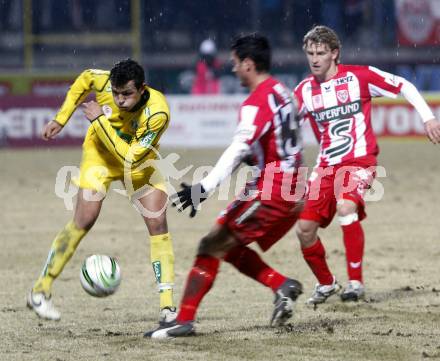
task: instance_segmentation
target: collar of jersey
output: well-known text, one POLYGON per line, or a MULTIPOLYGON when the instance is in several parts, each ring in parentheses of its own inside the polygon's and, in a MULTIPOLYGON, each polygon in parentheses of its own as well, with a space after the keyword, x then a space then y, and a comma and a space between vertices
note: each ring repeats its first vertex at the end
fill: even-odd
POLYGON ((144 92, 142 95, 140 100, 139 101, 129 112, 132 113, 136 112, 146 104, 149 99, 150 95, 149 91, 146 88, 144 92))

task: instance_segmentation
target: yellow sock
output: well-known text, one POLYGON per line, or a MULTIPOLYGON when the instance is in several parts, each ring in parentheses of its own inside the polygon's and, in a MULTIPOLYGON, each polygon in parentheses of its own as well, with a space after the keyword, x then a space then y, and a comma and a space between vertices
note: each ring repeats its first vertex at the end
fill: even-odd
POLYGON ((174 257, 172 241, 170 233, 160 235, 150 236, 150 256, 160 296, 160 308, 169 307, 174 307, 173 298, 174 274, 174 257))
POLYGON ((50 296, 53 282, 61 272, 66 264, 72 256, 80 241, 85 235, 87 232, 86 230, 77 228, 73 221, 70 221, 56 236, 53 242, 41 275, 33 287, 33 292, 38 293, 43 291, 46 296, 50 296))

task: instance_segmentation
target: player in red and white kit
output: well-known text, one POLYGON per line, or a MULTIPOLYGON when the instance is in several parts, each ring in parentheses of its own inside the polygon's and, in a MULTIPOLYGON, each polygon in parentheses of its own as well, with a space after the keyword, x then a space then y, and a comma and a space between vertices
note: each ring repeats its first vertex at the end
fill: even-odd
POLYGON ((239 38, 233 43, 231 55, 235 74, 251 92, 240 108, 239 123, 231 145, 226 149, 211 172, 197 184, 190 186, 182 184, 183 188, 174 198, 174 203, 182 210, 191 205, 190 217, 194 216, 200 202, 206 199, 208 195, 244 161, 259 168, 259 176, 247 184, 242 196, 233 201, 218 217, 217 222, 208 234, 201 239, 194 264, 189 274, 176 321, 163 325, 158 329, 146 333, 145 337, 160 338, 169 338, 189 335, 194 333, 194 322, 197 309, 202 299, 210 289, 216 277, 221 259, 228 262, 241 272, 273 290, 275 294, 274 309, 271 320, 272 327, 282 325, 291 317, 293 304, 302 291, 302 286, 298 281, 286 277, 264 263, 258 254, 246 245, 256 241, 264 252, 287 233, 296 221, 302 205, 303 192, 301 182, 297 182, 297 171, 302 159, 302 149, 299 136, 295 108, 289 91, 269 74, 271 54, 268 40, 261 35, 253 34, 239 38), (300 191, 295 192, 297 185, 300 191))
POLYGON ((376 158, 379 152, 371 122, 371 98, 380 96, 395 97, 399 94, 403 95, 415 108, 424 122, 428 137, 434 143, 440 142, 440 123, 435 119, 431 110, 413 84, 402 78, 370 66, 343 65, 339 63, 341 45, 337 35, 332 29, 324 26, 316 26, 305 35, 303 45, 312 74, 298 85, 294 92, 298 101, 299 113, 304 120, 310 120, 314 132, 319 142, 320 148, 317 163, 309 179, 308 197, 297 226, 297 234, 300 240, 304 257, 319 282, 308 302, 312 304, 323 303, 329 296, 338 292, 340 287, 325 261, 325 250, 317 234, 318 227, 327 227, 336 214, 342 228, 349 283, 341 295, 343 301, 356 301, 364 295, 362 268, 364 248, 364 234, 360 222, 366 216, 365 211, 364 195, 375 177, 376 158))

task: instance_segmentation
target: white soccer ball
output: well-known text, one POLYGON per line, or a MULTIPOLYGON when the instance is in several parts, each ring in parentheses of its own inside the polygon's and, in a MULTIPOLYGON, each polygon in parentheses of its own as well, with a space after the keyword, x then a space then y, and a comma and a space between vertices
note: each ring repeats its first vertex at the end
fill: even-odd
POLYGON ((95 297, 106 297, 116 292, 121 280, 121 274, 119 265, 114 258, 106 255, 91 255, 85 259, 80 271, 80 281, 83 288, 87 293, 95 297))

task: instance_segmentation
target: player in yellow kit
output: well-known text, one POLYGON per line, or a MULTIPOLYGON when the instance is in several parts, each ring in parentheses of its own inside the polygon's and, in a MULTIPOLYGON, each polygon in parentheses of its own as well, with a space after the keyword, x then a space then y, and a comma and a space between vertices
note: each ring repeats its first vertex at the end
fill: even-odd
POLYGON ((43 138, 47 140, 55 138, 69 119, 76 108, 82 104, 84 114, 91 124, 84 141, 79 181, 79 191, 73 219, 67 223, 54 239, 48 257, 41 274, 27 297, 27 305, 43 318, 54 320, 60 319, 60 314, 53 304, 51 296, 52 283, 59 275, 82 239, 92 227, 98 217, 105 194, 113 180, 122 180, 132 200, 141 211, 150 235, 151 261, 160 293, 160 307, 159 322, 166 322, 175 318, 176 312, 173 302, 174 258, 171 237, 168 231, 166 217, 167 194, 164 180, 157 169, 151 168, 151 160, 156 158, 159 139, 168 126, 170 116, 167 103, 163 94, 147 86, 144 82, 144 72, 141 66, 129 58, 118 63, 109 71, 89 69, 83 72, 72 85, 61 108, 53 120, 46 124, 42 132, 43 138), (93 92, 97 100, 84 103, 87 96, 93 92))

